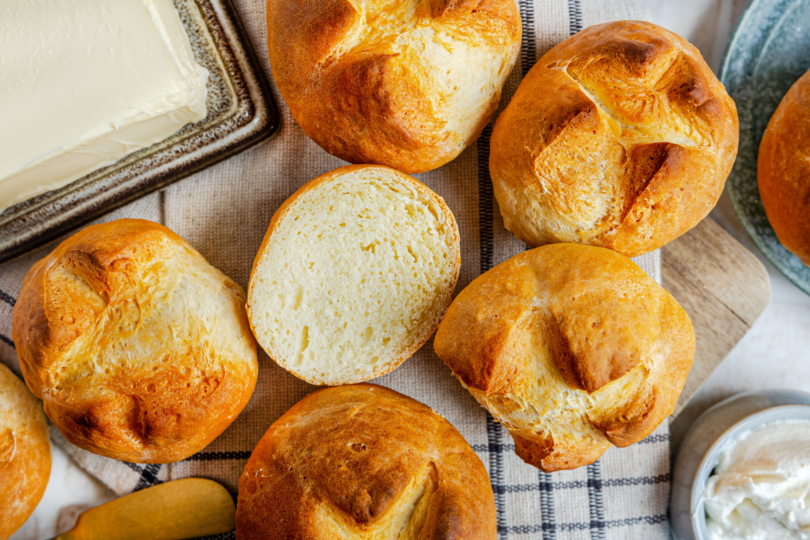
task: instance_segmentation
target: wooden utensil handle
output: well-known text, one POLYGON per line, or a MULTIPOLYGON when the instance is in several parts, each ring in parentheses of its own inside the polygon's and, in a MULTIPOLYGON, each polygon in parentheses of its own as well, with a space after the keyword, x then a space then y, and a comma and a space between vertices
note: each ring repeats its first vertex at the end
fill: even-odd
POLYGON ((222 486, 211 480, 196 478, 189 478, 164 483, 127 495, 81 513, 74 528, 51 540, 178 540, 216 535, 230 531, 235 527, 235 505, 232 495, 222 486))

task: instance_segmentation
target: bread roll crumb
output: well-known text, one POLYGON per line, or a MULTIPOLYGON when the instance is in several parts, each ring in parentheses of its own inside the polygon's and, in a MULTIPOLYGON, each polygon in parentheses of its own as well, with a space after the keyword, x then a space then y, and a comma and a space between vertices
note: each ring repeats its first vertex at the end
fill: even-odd
POLYGON ((411 177, 382 166, 348 166, 316 178, 301 188, 276 212, 255 261, 248 293, 248 316, 259 343, 279 365, 312 384, 338 385, 364 381, 388 373, 418 349, 433 333, 450 302, 460 267, 459 235, 454 217, 441 198, 411 177))

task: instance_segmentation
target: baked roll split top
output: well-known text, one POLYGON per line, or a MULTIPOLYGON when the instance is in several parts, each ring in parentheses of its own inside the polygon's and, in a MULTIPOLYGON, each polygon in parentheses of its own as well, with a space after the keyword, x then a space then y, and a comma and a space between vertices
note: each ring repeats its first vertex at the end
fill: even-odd
POLYGON ((608 249, 570 244, 557 244, 530 250, 512 258, 477 278, 454 299, 433 340, 436 352, 475 398, 512 432, 519 457, 547 472, 575 468, 593 462, 612 445, 625 447, 646 437, 672 412, 689 371, 694 353, 695 339, 690 319, 676 301, 630 260, 608 249))
POLYGON ((51 254, 35 264, 27 274, 14 309, 12 333, 26 382, 36 396, 43 400, 46 413, 69 441, 91 452, 125 461, 162 463, 181 460, 197 452, 220 434, 237 416, 252 395, 258 372, 256 344, 247 322, 244 291, 172 231, 159 224, 143 220, 125 219, 85 228, 60 244, 51 254))
POLYGON ((531 246, 569 242, 608 247, 629 257, 655 250, 694 227, 715 206, 737 153, 738 123, 735 105, 694 46, 672 32, 646 22, 620 21, 587 28, 554 47, 535 64, 496 123, 491 140, 490 169, 495 193, 506 228, 531 246))
POLYGON ((271 0, 267 1, 267 33, 269 57, 275 81, 294 118, 308 136, 328 152, 352 163, 387 165, 407 173, 424 172, 438 167, 453 159, 476 140, 498 106, 501 90, 519 54, 522 22, 514 0, 333 0, 327 1, 271 0))
POLYGON ((456 540, 493 540, 496 536, 496 517, 493 491, 483 464, 473 450, 453 426, 429 407, 394 391, 375 385, 361 384, 322 389, 305 397, 274 423, 256 446, 240 479, 236 524, 237 540, 261 540, 297 539, 320 540, 378 538, 456 540))

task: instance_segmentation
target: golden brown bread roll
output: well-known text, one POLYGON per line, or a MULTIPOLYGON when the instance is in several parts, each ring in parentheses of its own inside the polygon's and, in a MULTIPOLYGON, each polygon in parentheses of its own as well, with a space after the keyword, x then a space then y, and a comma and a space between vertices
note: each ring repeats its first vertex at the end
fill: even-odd
POLYGON ((479 136, 497 107, 503 85, 517 59, 522 24, 514 0, 432 0, 421 2, 358 0, 329 0, 305 2, 298 0, 269 0, 267 4, 267 35, 273 77, 293 116, 307 135, 328 152, 350 162, 387 165, 410 174, 434 169, 455 158, 479 136))
POLYGON ((179 236, 160 224, 142 220, 125 219, 88 227, 69 238, 27 272, 13 315, 13 337, 28 387, 44 401, 45 412, 70 442, 97 454, 130 462, 163 463, 184 459, 206 446, 234 420, 252 395, 258 371, 255 341, 248 326, 243 289, 211 265, 179 236))
POLYGON ((237 540, 321 540, 373 538, 464 540, 494 540, 496 536, 496 519, 493 493, 485 468, 472 449, 454 427, 427 406, 391 390, 374 385, 362 384, 322 389, 304 398, 273 424, 255 448, 240 479, 236 523, 237 540))
POLYGON ((806 265, 810 266, 810 70, 790 88, 770 120, 761 142, 758 157, 758 180, 759 190, 768 219, 782 244, 806 265))
POLYGON ((673 33, 647 22, 621 21, 590 27, 557 45, 534 65, 495 124, 491 141, 490 170, 495 193, 506 228, 531 246, 562 242, 582 243, 610 248, 632 257, 658 248, 695 226, 716 204, 736 155, 738 138, 736 107, 695 47, 673 33))
POLYGON ((48 427, 40 404, 20 380, 4 365, 0 363, 0 540, 5 540, 21 527, 34 510, 41 499, 48 483, 51 466, 51 452, 48 434, 48 427))
POLYGON ((674 299, 628 258, 607 249, 571 244, 556 244, 521 253, 477 278, 455 298, 439 328, 434 341, 436 352, 484 407, 513 434, 517 454, 526 462, 548 472, 591 464, 612 445, 625 447, 646 437, 672 412, 689 371, 694 353, 695 339, 690 319, 674 299))

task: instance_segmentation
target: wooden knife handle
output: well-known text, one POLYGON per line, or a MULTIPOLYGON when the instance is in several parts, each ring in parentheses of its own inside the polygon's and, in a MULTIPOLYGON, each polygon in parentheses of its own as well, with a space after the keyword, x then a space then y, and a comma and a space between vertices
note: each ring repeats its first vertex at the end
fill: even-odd
POLYGON ((73 529, 51 540, 180 540, 215 535, 231 531, 235 526, 235 504, 230 493, 218 483, 205 479, 192 478, 168 482, 136 492, 91 509, 80 515, 76 525, 73 529))

